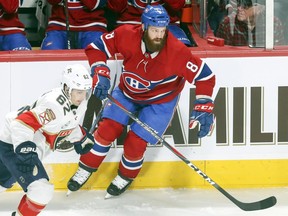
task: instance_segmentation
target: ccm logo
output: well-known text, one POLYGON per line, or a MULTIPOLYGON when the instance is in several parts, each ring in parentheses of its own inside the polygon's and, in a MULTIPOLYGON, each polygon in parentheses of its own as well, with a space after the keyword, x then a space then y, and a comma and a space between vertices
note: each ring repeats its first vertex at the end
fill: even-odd
POLYGON ((214 106, 211 102, 211 104, 199 105, 200 104, 196 105, 195 104, 194 110, 198 111, 211 112, 213 111, 214 106))
POLYGON ((27 153, 32 152, 36 152, 36 148, 28 147, 23 147, 25 148, 21 148, 20 153, 27 153))

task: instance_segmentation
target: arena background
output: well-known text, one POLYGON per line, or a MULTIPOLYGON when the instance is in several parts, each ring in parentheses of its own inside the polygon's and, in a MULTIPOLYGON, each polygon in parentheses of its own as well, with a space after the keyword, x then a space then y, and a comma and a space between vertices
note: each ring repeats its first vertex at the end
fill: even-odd
MULTIPOLYGON (((195 131, 188 130, 188 121, 195 95, 193 85, 186 85, 173 121, 165 136, 165 140, 173 146, 221 186, 226 188, 277 187, 287 186, 288 180, 288 114, 288 90, 287 79, 288 57, 271 52, 269 56, 257 53, 229 54, 223 54, 216 57, 213 52, 194 51, 194 54, 199 55, 208 63, 217 76, 217 83, 214 93, 216 122, 214 132, 212 136, 197 140, 195 131)), ((67 64, 80 63, 90 68, 83 50, 59 51, 36 51, 27 52, 4 52, 0 57, 0 89, 2 93, 0 111, 0 128, 2 128, 5 114, 35 100, 43 93, 59 85, 62 70, 67 64)), ((164 187, 181 188, 211 188, 210 184, 182 162, 169 150, 160 144, 148 147, 143 168, 131 188, 160 188, 164 187)), ((76 169, 79 156, 73 152, 53 152, 44 162, 51 180, 55 185, 55 189, 66 189, 66 183, 76 169)), ((122 151, 121 138, 113 146, 100 169, 89 180, 83 189, 105 189, 116 174, 122 151)), ((121 70, 121 56, 117 56, 117 60, 111 58, 108 62, 113 75, 121 70)), ((89 108, 92 113, 100 108, 93 103, 89 108)), ((89 118, 83 122, 89 127, 93 119, 89 118)), ((16 185, 11 190, 18 190, 20 186, 16 185)))

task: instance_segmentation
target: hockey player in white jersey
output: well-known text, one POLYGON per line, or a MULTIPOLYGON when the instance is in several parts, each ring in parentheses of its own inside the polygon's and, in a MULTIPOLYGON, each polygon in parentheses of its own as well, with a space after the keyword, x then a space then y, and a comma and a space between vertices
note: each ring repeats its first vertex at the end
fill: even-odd
POLYGON ((71 149, 75 149, 78 154, 83 154, 89 151, 94 143, 94 137, 83 129, 79 124, 86 111, 87 103, 92 91, 92 80, 88 71, 83 65, 75 64, 66 67, 63 73, 61 87, 53 89, 43 95, 35 102, 30 106, 24 106, 20 110, 6 114, 4 129, 0 135, 0 192, 12 187, 16 181, 22 187, 25 193, 22 198, 17 209, 12 215, 31 216, 38 215, 45 207, 52 198, 54 187, 51 183, 41 161, 50 153, 58 149, 63 150, 67 150, 67 146, 71 149))

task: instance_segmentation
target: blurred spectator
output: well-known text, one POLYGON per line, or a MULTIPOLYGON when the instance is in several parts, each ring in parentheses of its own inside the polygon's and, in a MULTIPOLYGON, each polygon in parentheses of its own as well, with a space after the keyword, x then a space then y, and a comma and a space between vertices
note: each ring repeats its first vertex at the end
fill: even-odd
MULTIPOLYGON (((224 39, 226 45, 240 46, 263 47, 265 46, 265 6, 258 4, 252 4, 252 0, 237 0, 237 11, 236 15, 231 14, 231 16, 227 16, 220 24, 216 36, 224 39)), ((274 45, 280 45, 284 44, 284 31, 283 26, 280 20, 276 17, 274 17, 274 45)))
POLYGON ((217 31, 219 25, 227 14, 226 4, 227 6, 229 2, 229 0, 208 0, 207 9, 207 19, 210 27, 214 34, 215 36, 217 31))
POLYGON ((4 51, 13 50, 31 50, 31 46, 26 37, 24 24, 19 20, 17 11, 20 5, 19 0, 0 0, 0 50, 4 51))
POLYGON ((237 10, 237 0, 208 0, 207 9, 207 19, 210 27, 214 34, 215 36, 216 34, 216 33, 220 24, 227 15, 231 15, 232 13, 236 14, 237 10))
POLYGON ((99 37, 105 32, 107 32, 107 22, 104 16, 104 11, 103 6, 106 4, 107 0, 47 0, 52 6, 51 11, 51 15, 49 19, 48 24, 46 31, 46 36, 43 41, 41 47, 42 50, 73 49, 83 49, 89 44, 95 40, 95 38, 99 37))
POLYGON ((153 5, 163 5, 167 11, 170 17, 170 24, 168 28, 173 35, 181 41, 187 46, 192 46, 191 40, 194 42, 192 38, 190 40, 182 28, 181 30, 180 23, 181 11, 185 4, 185 0, 156 0, 152 1, 134 0, 108 0, 107 2, 108 9, 112 10, 113 12, 117 13, 116 27, 120 25, 127 24, 141 24, 141 17, 142 13, 146 6, 150 4, 153 5))
POLYGON ((281 21, 284 27, 284 31, 285 43, 286 46, 288 43, 288 16, 287 12, 288 8, 288 1, 286 0, 274 0, 274 12, 275 16, 279 18, 281 21))

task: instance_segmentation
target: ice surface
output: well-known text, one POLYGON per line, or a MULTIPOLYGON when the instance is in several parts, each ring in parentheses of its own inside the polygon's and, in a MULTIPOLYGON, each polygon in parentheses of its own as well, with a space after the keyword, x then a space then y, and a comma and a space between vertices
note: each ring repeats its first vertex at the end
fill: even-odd
MULTIPOLYGON (((75 192, 66 197, 66 191, 56 191, 52 200, 40 215, 41 216, 117 216, 261 216, 283 216, 288 215, 288 188, 258 189, 225 189, 237 199, 243 202, 251 202, 260 200, 275 195, 278 201, 274 207, 260 211, 246 212, 240 209, 236 206, 216 189, 212 188, 210 189, 160 189, 130 190, 126 191, 122 196, 105 200, 104 197, 107 192, 103 190, 91 191, 81 191, 75 192)), ((0 202, 0 216, 10 216, 12 211, 16 208, 23 194, 21 191, 15 192, 7 192, 1 193, 0 202)))

